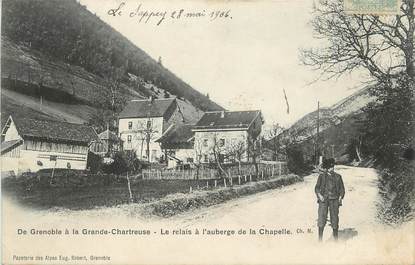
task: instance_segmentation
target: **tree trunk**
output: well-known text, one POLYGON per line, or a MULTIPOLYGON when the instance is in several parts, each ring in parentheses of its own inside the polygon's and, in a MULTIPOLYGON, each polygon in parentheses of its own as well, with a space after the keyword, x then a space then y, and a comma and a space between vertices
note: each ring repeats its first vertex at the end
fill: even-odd
POLYGON ((142 139, 141 142, 140 157, 140 159, 143 159, 143 154, 142 156, 144 144, 144 139, 142 139))
POLYGON ((129 200, 132 204, 133 201, 133 198, 131 188, 129 176, 127 171, 126 179, 127 177, 127 185, 129 193, 129 200))
POLYGON ((146 139, 146 153, 148 162, 150 162, 150 140, 148 139, 146 139))
POLYGON ((359 149, 359 148, 356 144, 355 152, 356 150, 356 154, 358 158, 358 161, 361 162, 362 161, 359 149))
POLYGON ((225 177, 229 178, 229 177, 226 171, 223 169, 219 160, 217 160, 217 164, 220 170, 225 176, 225 177))
POLYGON ((406 41, 406 50, 405 54, 406 62, 406 69, 407 73, 411 78, 415 78, 414 59, 414 39, 415 25, 414 4, 414 0, 409 0, 407 1, 408 7, 408 20, 409 24, 407 36, 406 41))

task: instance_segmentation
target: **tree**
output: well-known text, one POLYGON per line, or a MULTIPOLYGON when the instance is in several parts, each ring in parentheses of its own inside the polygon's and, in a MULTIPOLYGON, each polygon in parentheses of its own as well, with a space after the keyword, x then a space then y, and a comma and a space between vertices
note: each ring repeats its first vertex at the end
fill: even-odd
POLYGON ((126 103, 126 99, 125 95, 121 91, 121 82, 124 72, 124 68, 111 68, 108 72, 108 76, 104 80, 104 87, 102 87, 101 93, 94 99, 94 104, 97 108, 96 112, 91 116, 88 123, 101 130, 98 131, 103 131, 109 123, 113 130, 116 126, 117 116, 119 112, 123 109, 126 103))
POLYGON ((98 108, 92 113, 87 122, 87 124, 93 127, 99 133, 104 131, 107 127, 107 125, 111 125, 112 128, 114 124, 113 116, 111 111, 107 109, 98 108))
POLYGON ((262 154, 262 148, 260 139, 261 139, 259 135, 255 138, 250 136, 249 138, 248 136, 248 156, 251 160, 255 168, 255 173, 257 177, 259 174, 259 168, 258 164, 262 154))
POLYGON ((150 143, 158 132, 159 131, 155 130, 154 125, 151 119, 149 117, 146 124, 146 125, 139 129, 139 131, 143 137, 144 141, 145 139, 146 147, 146 154, 148 162, 150 162, 150 143))
POLYGON ((145 154, 148 162, 150 162, 150 145, 151 141, 155 139, 159 132, 154 125, 152 120, 150 116, 147 119, 143 121, 138 123, 136 127, 129 131, 129 134, 132 134, 136 143, 136 145, 132 147, 132 151, 136 153, 137 151, 141 151, 139 156, 141 160, 143 157, 143 150, 146 150, 145 154))
POLYGON ((321 48, 313 48, 302 50, 301 57, 303 63, 321 71, 323 77, 328 79, 348 73, 360 68, 367 69, 371 76, 380 81, 385 82, 403 72, 412 78, 414 77, 414 0, 401 0, 400 13, 394 16, 361 15, 357 14, 349 15, 343 9, 343 0, 321 0, 314 8, 311 24, 315 33, 315 37, 326 41, 327 45, 321 48))
POLYGON ((305 163, 303 151, 301 147, 297 144, 293 144, 288 146, 287 146, 286 150, 287 154, 287 166, 290 171, 296 174, 303 174, 307 172, 308 167, 306 163, 305 163))
POLYGON ((274 123, 267 133, 268 143, 268 148, 270 148, 273 152, 273 154, 275 158, 275 160, 278 160, 278 154, 280 153, 281 149, 281 140, 279 136, 284 130, 284 127, 277 123, 274 123))
POLYGON ((195 162, 193 163, 196 169, 196 174, 195 178, 198 179, 199 179, 200 169, 202 166, 202 157, 205 152, 204 152, 203 148, 203 144, 202 140, 198 139, 200 140, 195 140, 193 147, 194 152, 195 156, 195 162))
POLYGON ((226 171, 224 169, 222 163, 224 162, 225 158, 226 151, 224 143, 221 139, 218 139, 218 137, 217 133, 214 133, 213 136, 213 142, 211 150, 214 158, 214 160, 219 170, 224 176, 229 178, 230 177, 226 171))
POLYGON ((229 146, 226 152, 226 156, 229 158, 238 162, 238 174, 241 175, 241 164, 242 160, 245 156, 247 153, 247 146, 245 141, 241 140, 233 142, 232 142, 229 146))
POLYGON ((361 148, 362 150, 362 137, 359 135, 358 137, 350 139, 348 144, 347 145, 346 152, 349 157, 349 160, 352 161, 354 160, 360 162, 362 161, 361 148))
POLYGON ((401 167, 402 155, 405 149, 414 145, 414 140, 415 124, 414 83, 410 82, 405 74, 400 77, 394 86, 390 86, 386 84, 379 84, 375 90, 377 97, 376 101, 372 102, 366 107, 365 112, 367 115, 364 125, 364 141, 370 151, 371 149, 377 165, 391 170, 395 172, 401 167))

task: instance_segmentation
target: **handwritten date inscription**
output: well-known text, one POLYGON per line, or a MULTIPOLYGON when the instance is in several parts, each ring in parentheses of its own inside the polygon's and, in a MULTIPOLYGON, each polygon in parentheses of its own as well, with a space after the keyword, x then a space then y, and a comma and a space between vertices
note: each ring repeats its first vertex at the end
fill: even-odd
POLYGON ((169 20, 176 20, 205 19, 209 21, 213 21, 221 19, 232 19, 231 13, 231 9, 217 10, 187 10, 183 9, 171 10, 151 10, 146 8, 140 3, 137 7, 133 8, 127 8, 125 2, 121 2, 118 7, 108 10, 107 15, 115 17, 126 16, 137 19, 138 23, 153 23, 158 26, 165 22, 169 20))

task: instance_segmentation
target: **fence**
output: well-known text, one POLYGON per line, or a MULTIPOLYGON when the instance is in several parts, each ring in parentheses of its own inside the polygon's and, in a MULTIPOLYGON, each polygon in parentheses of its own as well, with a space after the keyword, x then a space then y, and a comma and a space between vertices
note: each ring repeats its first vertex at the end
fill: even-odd
POLYGON ((200 180, 219 179, 222 177, 226 177, 228 178, 238 176, 250 176, 267 177, 267 178, 281 175, 289 173, 286 162, 275 162, 263 163, 257 163, 258 171, 257 175, 257 170, 254 164, 247 164, 228 166, 225 165, 223 169, 226 173, 226 175, 218 169, 207 168, 202 166, 198 169, 192 168, 194 169, 172 170, 174 169, 154 170, 143 170, 141 175, 142 179, 198 179, 200 180))

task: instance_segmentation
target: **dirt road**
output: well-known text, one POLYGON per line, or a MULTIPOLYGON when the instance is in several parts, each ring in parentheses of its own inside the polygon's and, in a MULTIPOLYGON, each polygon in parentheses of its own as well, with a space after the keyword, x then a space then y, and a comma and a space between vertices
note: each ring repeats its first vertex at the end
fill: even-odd
POLYGON ((23 255, 42 253, 87 256, 92 254, 109 256, 113 264, 196 264, 399 264, 411 264, 415 263, 414 222, 395 228, 387 227, 377 222, 375 205, 378 200, 376 183, 377 175, 373 169, 346 167, 337 167, 337 172, 342 174, 346 189, 346 196, 340 211, 340 242, 334 242, 331 238, 331 227, 326 227, 324 243, 318 243, 316 230, 317 206, 314 190, 317 175, 307 176, 304 182, 281 188, 233 200, 223 204, 187 213, 170 218, 140 218, 135 215, 129 216, 129 205, 125 206, 78 211, 61 210, 37 212, 10 206, 3 202, 3 216, 9 216, 3 222, 4 241, 3 252, 10 259, 15 254, 23 255), (17 236, 17 229, 34 229, 68 229, 69 234, 60 236, 41 236, 35 235, 17 236), (106 235, 92 234, 83 235, 83 231, 115 231, 122 231, 132 230, 148 231, 148 236, 113 234, 106 235), (80 234, 71 234, 74 228, 80 234), (37 248, 32 248, 35 241, 37 248))

